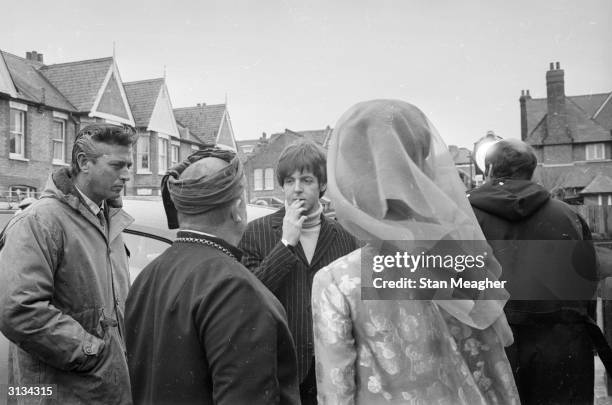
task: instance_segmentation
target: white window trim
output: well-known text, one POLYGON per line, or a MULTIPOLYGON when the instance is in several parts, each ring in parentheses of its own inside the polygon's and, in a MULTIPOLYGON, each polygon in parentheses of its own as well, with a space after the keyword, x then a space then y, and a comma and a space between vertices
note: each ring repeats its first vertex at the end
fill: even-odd
MULTIPOLYGON (((26 129, 26 124, 27 106, 22 104, 13 102, 9 102, 11 108, 21 112, 23 114, 22 119, 21 128, 22 126, 21 139, 21 153, 10 152, 10 147, 9 150, 9 159, 25 161, 29 161, 25 155, 25 148, 27 132, 26 129), (25 106, 25 109, 21 108, 25 106)), ((12 134, 10 126, 10 121, 12 114, 9 109, 9 140, 12 134)))
POLYGON ((162 137, 158 137, 158 174, 163 175, 168 169, 168 161, 169 155, 168 157, 169 149, 169 138, 162 137), (166 147, 165 158, 165 167, 163 170, 161 167, 162 159, 161 148, 164 143, 166 147))
POLYGON ((593 143, 591 144, 587 144, 585 150, 585 156, 587 161, 592 161, 597 160, 597 161, 605 159, 605 147, 604 143, 593 143), (601 153, 599 158, 597 152, 601 152, 601 153))
POLYGON ((14 160, 26 162, 29 162, 30 160, 31 159, 25 158, 22 155, 13 153, 9 153, 9 159, 14 160))
POLYGON ((254 169, 253 174, 253 187, 254 191, 263 191, 264 189, 264 173, 263 169, 259 168, 258 169, 254 169), (259 173, 261 182, 260 183, 258 188, 257 179, 257 173, 259 173))
POLYGON ((263 183, 264 190, 269 191, 274 190, 274 169, 272 168, 266 168, 263 173, 264 173, 263 178, 263 183), (267 172, 272 171, 271 181, 269 185, 267 179, 268 179, 267 172))
POLYGON ((136 156, 136 174, 152 174, 151 169, 151 155, 150 138, 149 134, 140 134, 137 143, 136 147, 137 151, 136 156), (148 148, 147 152, 148 156, 148 162, 149 168, 141 168, 141 160, 140 158, 142 155, 139 147, 140 139, 146 139, 147 139, 148 148))
POLYGON ((55 113, 53 123, 61 122, 63 127, 63 131, 62 148, 62 159, 54 159, 54 151, 55 145, 57 141, 56 138, 52 138, 52 165, 64 165, 66 161, 66 144, 67 124, 66 120, 60 117, 55 117, 55 113))
POLYGON ((178 163, 180 160, 180 143, 181 142, 172 140, 170 146, 170 159, 171 163, 174 163, 176 161, 173 161, 172 153, 173 147, 176 147, 178 151, 178 154, 176 163, 178 163))
POLYGON ((54 110, 52 114, 53 118, 56 118, 64 120, 68 120, 68 116, 67 114, 55 111, 54 110))
POLYGON ((12 101, 9 101, 9 107, 13 109, 16 109, 27 112, 28 110, 28 106, 25 104, 20 103, 12 101))

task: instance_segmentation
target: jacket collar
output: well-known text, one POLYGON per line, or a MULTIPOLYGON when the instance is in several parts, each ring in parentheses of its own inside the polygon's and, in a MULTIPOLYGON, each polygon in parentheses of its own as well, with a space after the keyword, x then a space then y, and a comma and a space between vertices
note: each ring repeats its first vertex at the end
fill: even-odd
POLYGON ((131 216, 121 209, 122 205, 121 197, 106 200, 106 214, 109 225, 108 236, 102 227, 98 219, 89 208, 79 192, 74 185, 74 179, 71 174, 69 168, 62 168, 52 173, 47 182, 45 189, 40 198, 54 198, 59 200, 66 204, 79 213, 84 217, 93 225, 110 241, 114 240, 125 228, 131 224, 134 220, 131 216))

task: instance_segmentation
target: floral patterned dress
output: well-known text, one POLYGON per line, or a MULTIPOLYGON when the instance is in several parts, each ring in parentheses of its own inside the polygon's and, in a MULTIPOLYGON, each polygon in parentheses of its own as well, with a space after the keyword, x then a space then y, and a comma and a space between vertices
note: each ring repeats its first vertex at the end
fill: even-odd
POLYGON ((445 313, 430 301, 405 300, 401 301, 362 301, 360 297, 361 277, 361 250, 357 250, 319 271, 314 278, 312 301, 314 324, 316 369, 319 404, 519 404, 519 397, 504 349, 492 328, 479 330, 466 326, 445 313))

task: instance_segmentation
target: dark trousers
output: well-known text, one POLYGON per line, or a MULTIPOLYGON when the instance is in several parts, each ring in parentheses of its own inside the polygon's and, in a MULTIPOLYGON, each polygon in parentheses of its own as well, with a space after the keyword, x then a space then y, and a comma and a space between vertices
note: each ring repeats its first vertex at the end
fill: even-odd
POLYGON ((313 358, 309 371, 300 385, 300 396, 302 405, 317 405, 317 391, 315 369, 315 362, 313 358))
POLYGON ((505 349, 511 365, 522 404, 593 404, 594 388, 594 360, 593 347, 585 326, 581 324, 548 323, 540 325, 511 325, 514 335, 514 344, 505 349))

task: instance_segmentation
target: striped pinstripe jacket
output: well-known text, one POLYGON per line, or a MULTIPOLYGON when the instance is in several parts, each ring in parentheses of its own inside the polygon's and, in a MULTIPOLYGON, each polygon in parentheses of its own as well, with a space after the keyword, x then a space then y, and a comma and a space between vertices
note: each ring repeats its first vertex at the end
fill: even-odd
POLYGON ((316 247, 311 263, 309 265, 300 243, 294 248, 288 248, 281 243, 283 218, 286 210, 283 208, 274 213, 251 222, 242 238, 239 247, 243 252, 242 263, 248 268, 275 294, 286 310, 289 326, 297 348, 299 381, 303 380, 312 364, 314 349, 311 302, 311 291, 314 274, 321 268, 358 248, 356 240, 336 222, 322 215, 321 227, 316 247))

